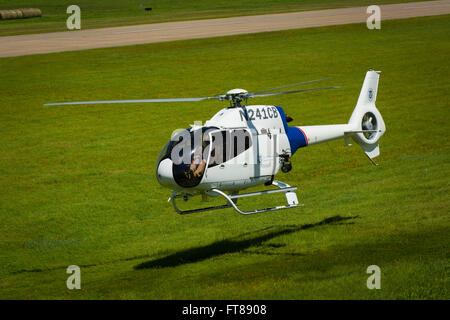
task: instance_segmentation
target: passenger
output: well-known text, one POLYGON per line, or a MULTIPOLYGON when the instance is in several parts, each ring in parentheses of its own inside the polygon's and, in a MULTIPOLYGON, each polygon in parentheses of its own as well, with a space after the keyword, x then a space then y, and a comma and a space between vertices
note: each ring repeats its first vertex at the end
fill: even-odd
POLYGON ((218 145, 215 145, 211 153, 211 159, 210 157, 209 167, 215 166, 224 162, 223 155, 223 149, 221 145, 217 144, 218 145))

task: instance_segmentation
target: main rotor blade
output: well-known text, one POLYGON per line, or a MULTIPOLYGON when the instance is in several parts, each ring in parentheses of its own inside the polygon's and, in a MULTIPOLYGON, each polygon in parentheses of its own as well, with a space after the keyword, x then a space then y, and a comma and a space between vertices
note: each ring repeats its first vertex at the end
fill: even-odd
POLYGON ((248 96, 249 98, 256 97, 262 97, 278 95, 285 94, 297 93, 302 92, 311 91, 322 90, 327 89, 340 88, 339 86, 333 86, 335 87, 330 87, 314 88, 298 90, 289 91, 281 92, 270 93, 262 94, 253 94, 248 96))
POLYGON ((305 84, 315 82, 331 79, 332 78, 321 78, 323 79, 319 79, 302 82, 293 84, 287 85, 280 87, 269 89, 252 93, 251 94, 251 95, 256 94, 264 93, 265 92, 277 90, 289 87, 305 84))
POLYGON ((161 99, 152 99, 130 100, 119 100, 97 101, 90 101, 72 102, 50 103, 44 104, 44 106, 69 105, 73 105, 94 104, 103 104, 126 103, 138 103, 161 102, 178 102, 193 101, 197 101, 213 99, 219 99, 219 97, 204 97, 202 98, 183 98, 161 99))

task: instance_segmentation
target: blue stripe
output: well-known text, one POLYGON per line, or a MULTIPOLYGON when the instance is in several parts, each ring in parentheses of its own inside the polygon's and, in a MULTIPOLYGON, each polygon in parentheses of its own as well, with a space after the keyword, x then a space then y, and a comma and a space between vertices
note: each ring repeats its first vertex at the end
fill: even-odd
POLYGON ((306 137, 301 130, 295 127, 289 127, 287 123, 286 118, 284 111, 281 107, 277 106, 276 107, 280 115, 283 122, 284 128, 288 138, 290 144, 291 152, 293 155, 295 153, 297 149, 307 146, 307 142, 306 137))
POLYGON ((277 106, 276 107, 277 109, 283 122, 284 127, 286 134, 288 130, 288 125, 286 119, 286 117, 284 111, 281 107, 277 106))
POLYGON ((304 147, 308 145, 306 138, 306 137, 302 131, 298 128, 294 127, 289 127, 287 133, 288 138, 291 148, 291 153, 294 154, 299 148, 304 147))

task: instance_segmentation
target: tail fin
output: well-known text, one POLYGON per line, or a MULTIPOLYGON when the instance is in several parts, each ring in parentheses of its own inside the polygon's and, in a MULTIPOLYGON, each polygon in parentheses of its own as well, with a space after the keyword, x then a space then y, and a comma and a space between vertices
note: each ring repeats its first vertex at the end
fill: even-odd
POLYGON ((349 144, 349 137, 359 144, 371 161, 380 154, 378 143, 379 138, 383 135, 386 129, 385 124, 380 112, 378 110, 375 105, 377 95, 379 78, 381 71, 377 71, 369 70, 366 75, 357 103, 348 123, 350 130, 345 133, 346 144, 349 144))

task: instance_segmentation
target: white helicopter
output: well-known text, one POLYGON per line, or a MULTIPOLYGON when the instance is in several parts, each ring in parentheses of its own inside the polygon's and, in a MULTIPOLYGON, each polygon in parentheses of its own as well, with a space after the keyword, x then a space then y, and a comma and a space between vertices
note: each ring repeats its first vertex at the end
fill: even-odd
POLYGON ((169 199, 177 213, 184 214, 232 207, 238 212, 245 215, 262 212, 292 208, 300 206, 296 193, 297 187, 275 180, 274 176, 281 170, 286 173, 291 170, 291 157, 299 148, 344 137, 346 146, 350 145, 350 137, 360 146, 371 161, 380 154, 378 141, 386 129, 383 119, 375 104, 377 93, 380 71, 368 70, 357 103, 347 124, 307 126, 287 126, 292 119, 286 115, 281 107, 266 105, 245 105, 240 104, 250 98, 336 88, 332 87, 307 89, 279 92, 269 92, 292 86, 319 81, 323 79, 309 81, 252 93, 242 89, 233 89, 222 95, 214 97, 130 100, 73 102, 45 104, 46 106, 55 105, 99 104, 112 103, 165 102, 197 101, 213 99, 230 102, 230 106, 221 110, 202 125, 195 125, 174 135, 162 150, 157 160, 156 169, 157 180, 163 186, 174 190, 169 199), (274 207, 244 211, 237 206, 238 198, 259 196, 279 192, 285 193, 287 204, 274 207), (194 195, 201 195, 205 202, 208 196, 223 197, 227 202, 223 205, 181 211, 176 204, 176 199, 183 198, 186 202, 194 195), (278 188, 254 192, 239 194, 241 190, 263 184, 267 186, 273 185, 278 188))

